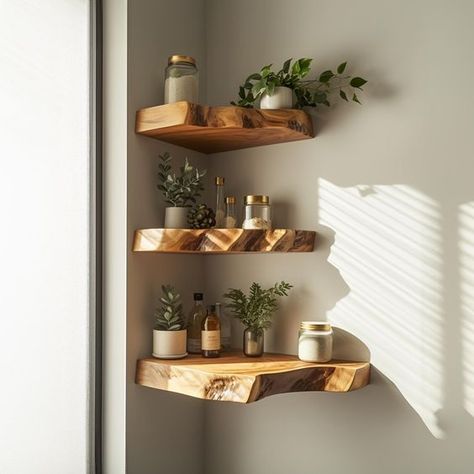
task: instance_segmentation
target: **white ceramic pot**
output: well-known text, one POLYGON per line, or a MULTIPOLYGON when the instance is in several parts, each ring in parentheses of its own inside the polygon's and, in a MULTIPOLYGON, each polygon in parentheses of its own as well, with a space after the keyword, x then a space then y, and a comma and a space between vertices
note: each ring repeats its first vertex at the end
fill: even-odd
POLYGON ((153 356, 157 358, 166 359, 177 359, 185 357, 187 354, 186 350, 187 330, 172 331, 153 330, 153 356))
POLYGON ((293 92, 291 88, 285 87, 276 87, 272 95, 265 94, 261 97, 260 106, 261 109, 276 109, 293 108, 293 92))
POLYGON ((187 220, 187 216, 189 209, 188 207, 166 207, 165 212, 165 217, 164 226, 165 228, 184 229, 189 228, 187 220))

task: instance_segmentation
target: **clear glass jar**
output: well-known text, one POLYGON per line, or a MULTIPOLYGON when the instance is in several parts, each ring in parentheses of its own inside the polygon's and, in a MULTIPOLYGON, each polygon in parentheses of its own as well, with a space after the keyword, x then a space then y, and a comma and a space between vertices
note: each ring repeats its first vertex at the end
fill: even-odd
POLYGON ((303 361, 310 362, 317 362, 322 363, 330 361, 332 357, 333 339, 333 332, 330 324, 326 322, 305 321, 300 324, 298 347, 298 358, 303 361))
POLYGON ((234 196, 228 196, 225 200, 226 205, 225 224, 225 228, 236 228, 237 224, 236 212, 235 207, 235 203, 236 201, 234 196))
POLYGON ((224 177, 215 177, 216 195, 216 209, 215 213, 216 217, 215 218, 216 222, 215 227, 218 228, 225 228, 225 223, 226 207, 224 193, 224 185, 225 181, 224 177))
POLYGON ((191 56, 174 55, 169 57, 168 61, 168 65, 165 71, 164 104, 167 104, 182 101, 186 101, 194 103, 198 103, 198 71, 195 60, 191 56))
POLYGON ((245 213, 245 218, 242 227, 245 229, 271 229, 271 208, 268 196, 262 195, 248 195, 244 197, 245 213))

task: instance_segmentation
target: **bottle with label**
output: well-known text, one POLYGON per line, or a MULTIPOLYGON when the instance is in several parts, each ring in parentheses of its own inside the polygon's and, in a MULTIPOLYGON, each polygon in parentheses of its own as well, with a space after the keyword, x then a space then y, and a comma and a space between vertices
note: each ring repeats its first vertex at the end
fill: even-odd
POLYGON ((221 345, 220 334, 220 321, 216 311, 216 306, 211 304, 208 308, 206 317, 203 320, 201 326, 201 345, 203 357, 219 357, 221 345))
POLYGON ((222 310, 222 306, 220 303, 216 303, 216 312, 220 320, 221 330, 221 347, 223 351, 230 351, 231 347, 231 321, 229 316, 222 310))
POLYGON ((201 352, 201 328, 202 322, 206 315, 205 309, 203 305, 203 293, 193 293, 194 301, 194 305, 189 315, 187 330, 187 350, 189 353, 200 354, 201 352))
POLYGON ((216 213, 215 211, 216 217, 216 223, 215 228, 225 228, 225 218, 226 208, 224 192, 224 181, 225 181, 223 177, 215 177, 216 193, 216 213))

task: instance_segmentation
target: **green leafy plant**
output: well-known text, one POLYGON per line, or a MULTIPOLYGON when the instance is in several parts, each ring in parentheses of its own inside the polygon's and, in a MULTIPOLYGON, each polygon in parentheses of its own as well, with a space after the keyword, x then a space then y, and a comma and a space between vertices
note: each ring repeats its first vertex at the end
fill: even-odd
POLYGON ((180 169, 180 176, 172 171, 172 156, 167 152, 162 155, 158 155, 161 161, 159 165, 159 171, 158 175, 161 183, 157 186, 165 198, 165 202, 175 207, 191 207, 191 203, 195 203, 197 198, 204 189, 202 182, 202 178, 206 175, 206 170, 201 171, 189 164, 187 157, 184 164, 180 169))
POLYGON ((271 327, 273 315, 278 308, 277 298, 288 295, 289 291, 293 286, 283 281, 268 289, 264 289, 257 283, 253 282, 247 296, 242 290, 230 288, 224 297, 231 301, 226 305, 232 312, 234 316, 242 322, 246 328, 249 328, 257 332, 261 332, 271 327))
POLYGON ((176 331, 184 329, 185 325, 180 294, 176 291, 174 287, 170 285, 162 286, 163 296, 159 299, 162 304, 161 307, 157 308, 155 312, 155 329, 163 331, 176 331))
POLYGON ((294 91, 296 98, 296 108, 315 107, 322 104, 330 107, 329 97, 336 91, 340 98, 346 101, 351 100, 360 104, 357 93, 367 81, 361 77, 345 74, 347 62, 341 63, 334 71, 330 70, 323 71, 314 79, 304 79, 310 74, 312 58, 301 58, 292 63, 292 58, 285 61, 281 69, 276 72, 272 71, 272 64, 263 67, 260 72, 251 74, 239 88, 239 101, 230 104, 246 107, 253 107, 256 101, 260 99, 264 94, 273 95, 276 87, 288 87, 294 91))
POLYGON ((204 204, 196 205, 188 211, 188 224, 194 229, 207 229, 213 227, 216 223, 214 210, 204 204))

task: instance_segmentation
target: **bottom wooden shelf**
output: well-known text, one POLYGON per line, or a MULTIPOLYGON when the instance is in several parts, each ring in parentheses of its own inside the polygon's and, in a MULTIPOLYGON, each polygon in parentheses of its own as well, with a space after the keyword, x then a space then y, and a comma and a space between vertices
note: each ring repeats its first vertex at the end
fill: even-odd
POLYGON ((308 391, 347 392, 361 388, 369 383, 370 375, 370 362, 332 361, 322 364, 302 362, 296 356, 280 354, 266 354, 260 358, 249 358, 240 353, 223 353, 220 358, 208 359, 195 355, 191 355, 184 359, 176 360, 164 360, 152 358, 141 359, 137 362, 136 383, 144 386, 183 394, 203 399, 248 403, 256 401, 275 394, 308 391))

